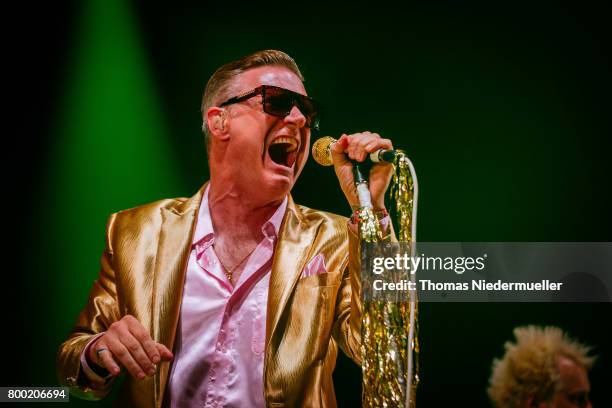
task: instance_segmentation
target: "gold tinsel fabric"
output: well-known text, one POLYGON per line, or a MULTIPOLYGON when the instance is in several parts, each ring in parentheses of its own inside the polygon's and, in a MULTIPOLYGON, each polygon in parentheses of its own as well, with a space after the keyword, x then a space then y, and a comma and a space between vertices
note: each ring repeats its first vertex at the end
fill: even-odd
MULTIPOLYGON (((364 300, 362 319, 362 341, 361 348, 363 381, 363 407, 401 407, 406 405, 408 378, 408 353, 412 354, 411 358, 416 362, 418 351, 418 344, 415 317, 414 340, 408 348, 411 304, 415 307, 416 318, 416 301, 364 300)), ((407 158, 403 152, 399 151, 394 166, 393 183, 391 189, 391 196, 394 202, 400 242, 406 243, 408 248, 413 248, 412 226, 414 186, 407 158)), ((362 242, 366 244, 382 242, 383 237, 378 219, 370 208, 362 208, 359 212, 359 229, 362 242)), ((413 364, 410 399, 409 404, 411 408, 415 406, 415 398, 418 379, 418 365, 413 364)), ((373 272, 362 269, 362 273, 371 273, 373 272)))

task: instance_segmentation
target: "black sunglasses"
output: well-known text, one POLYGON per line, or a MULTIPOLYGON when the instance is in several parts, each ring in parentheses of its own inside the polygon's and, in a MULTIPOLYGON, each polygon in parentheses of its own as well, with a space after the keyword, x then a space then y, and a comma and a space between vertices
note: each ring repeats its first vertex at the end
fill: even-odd
POLYGON ((319 130, 319 105, 312 99, 304 95, 279 87, 268 85, 262 85, 246 93, 229 99, 218 106, 221 107, 241 102, 258 95, 262 94, 262 104, 264 112, 275 116, 284 118, 289 115, 293 107, 296 106, 306 118, 306 126, 314 130, 319 130))

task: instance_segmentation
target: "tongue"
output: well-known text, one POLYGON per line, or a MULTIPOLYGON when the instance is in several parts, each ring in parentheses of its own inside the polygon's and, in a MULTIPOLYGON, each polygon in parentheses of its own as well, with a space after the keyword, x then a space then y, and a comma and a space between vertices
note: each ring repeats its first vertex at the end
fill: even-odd
POLYGON ((288 167, 292 167, 295 162, 297 158, 297 150, 295 150, 292 152, 287 154, 287 165, 288 167))

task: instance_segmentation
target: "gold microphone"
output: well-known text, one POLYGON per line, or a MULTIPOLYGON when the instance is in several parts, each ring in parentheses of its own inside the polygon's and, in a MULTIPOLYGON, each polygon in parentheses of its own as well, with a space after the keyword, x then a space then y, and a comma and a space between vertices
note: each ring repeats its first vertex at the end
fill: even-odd
MULTIPOLYGON (((313 143, 312 150, 312 156, 317 163, 324 166, 332 166, 333 164, 331 153, 331 147, 337 140, 329 136, 325 136, 318 139, 313 143)), ((377 163, 384 162, 393 164, 397 155, 397 151, 393 150, 380 149, 369 154, 368 157, 372 163, 377 163)))
MULTIPOLYGON (((332 166, 333 164, 331 153, 331 147, 337 140, 329 136, 325 136, 315 141, 312 147, 312 154, 315 161, 321 165, 326 166, 332 166)), ((354 181, 360 204, 363 207, 372 208, 371 197, 369 192, 367 179, 362 172, 360 168, 360 164, 353 160, 353 175, 354 181)))
POLYGON ((325 136, 318 139, 313 143, 312 150, 312 155, 315 161, 319 164, 323 166, 332 166, 333 164, 331 157, 331 145, 337 141, 337 140, 329 136, 325 136))

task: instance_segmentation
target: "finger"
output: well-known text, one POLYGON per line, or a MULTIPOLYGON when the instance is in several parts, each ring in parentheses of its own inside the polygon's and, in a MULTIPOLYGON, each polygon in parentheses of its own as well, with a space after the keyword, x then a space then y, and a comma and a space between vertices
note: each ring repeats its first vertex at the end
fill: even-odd
POLYGON ((380 138, 378 139, 372 140, 368 141, 368 142, 365 147, 365 150, 371 153, 380 149, 384 149, 389 150, 393 149, 393 145, 391 141, 392 140, 380 138))
POLYGON ((345 164, 348 162, 347 156, 346 156, 348 144, 348 136, 344 134, 336 142, 331 145, 332 162, 337 166, 345 164))
POLYGON ((127 348, 132 357, 139 365, 142 370, 148 375, 153 375, 155 372, 155 368, 152 361, 150 360, 141 343, 129 332, 122 333, 119 339, 123 345, 127 348))
POLYGON ((102 341, 104 337, 104 335, 95 340, 89 348, 87 358, 88 356, 89 361, 94 362, 100 365, 101 362, 96 351, 100 349, 107 348, 107 346, 102 341))
POLYGON ((357 149, 359 149, 359 157, 365 159, 369 153, 371 153, 380 149, 388 149, 392 147, 390 140, 386 139, 382 139, 379 134, 367 132, 367 134, 357 142, 357 149))
POLYGON ((369 143, 380 138, 381 137, 377 134, 367 131, 358 133, 351 135, 351 143, 349 147, 349 154, 353 159, 357 161, 362 162, 366 159, 368 153, 366 147, 369 143))
POLYGON ((99 345, 97 350, 103 350, 97 353, 97 361, 99 361, 100 365, 110 372, 111 375, 116 376, 120 374, 120 368, 118 364, 115 360, 111 351, 106 347, 99 345))
MULTIPOLYGON (((380 138, 381 139, 371 140, 364 146, 364 150, 366 157, 378 151, 383 150, 392 150, 393 148, 392 142, 388 139, 384 139, 380 138)), ((377 163, 380 164, 385 164, 383 163, 377 163)))
POLYGON ((145 374, 138 363, 135 361, 127 347, 123 345, 120 341, 114 339, 109 345, 112 352, 121 365, 123 365, 133 377, 140 379, 145 379, 145 374))
POLYGON ((130 332, 134 337, 139 342, 142 347, 148 358, 153 364, 157 364, 160 360, 160 355, 157 349, 156 344, 152 339, 148 331, 138 321, 134 319, 134 321, 128 321, 128 328, 130 332))
POLYGON ((363 142, 364 138, 362 134, 357 134, 359 135, 354 135, 351 140, 351 143, 349 147, 349 156, 354 160, 361 162, 364 158, 362 152, 361 143, 363 142))
POLYGON ((330 148, 332 153, 343 154, 344 154, 348 143, 348 139, 346 134, 342 134, 340 138, 331 144, 331 148, 330 148))
POLYGON ((377 138, 380 136, 376 135, 372 135, 372 134, 365 137, 359 141, 359 143, 357 147, 359 152, 359 161, 363 161, 369 156, 367 155, 371 152, 368 150, 368 145, 377 143, 376 142, 377 138))
POLYGON ((369 132, 364 134, 364 136, 357 141, 358 146, 365 149, 366 146, 373 141, 380 139, 380 136, 377 134, 369 133, 369 132))
POLYGON ((346 152, 349 158, 353 160, 358 160, 359 156, 359 145, 360 141, 364 139, 364 134, 360 133, 356 133, 351 135, 347 137, 348 146, 347 147, 346 152))
POLYGON ((171 360, 173 357, 173 353, 164 345, 160 343, 155 343, 157 349, 161 356, 162 360, 167 361, 171 360))
POLYGON ((358 160, 359 162, 363 162, 366 158, 368 154, 368 153, 365 149, 365 147, 362 148, 361 146, 359 147, 358 160))

